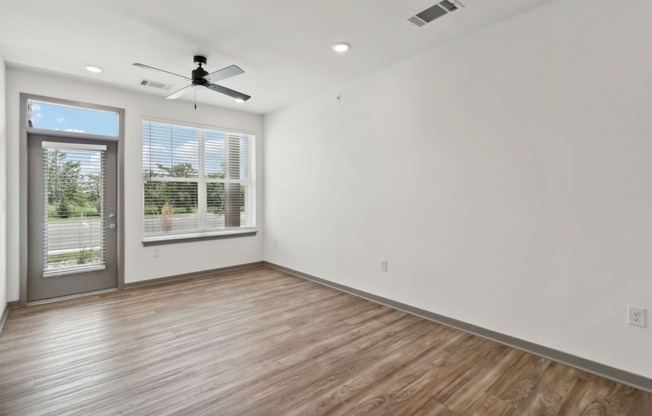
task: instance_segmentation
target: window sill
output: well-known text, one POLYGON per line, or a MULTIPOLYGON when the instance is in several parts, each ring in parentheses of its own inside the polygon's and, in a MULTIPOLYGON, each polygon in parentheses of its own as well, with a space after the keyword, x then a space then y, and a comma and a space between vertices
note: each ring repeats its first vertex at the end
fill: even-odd
POLYGON ((252 228, 248 229, 242 229, 225 231, 188 234, 180 234, 160 236, 150 237, 144 237, 142 241, 142 246, 149 246, 182 243, 196 241, 231 238, 254 236, 257 234, 257 230, 252 228))

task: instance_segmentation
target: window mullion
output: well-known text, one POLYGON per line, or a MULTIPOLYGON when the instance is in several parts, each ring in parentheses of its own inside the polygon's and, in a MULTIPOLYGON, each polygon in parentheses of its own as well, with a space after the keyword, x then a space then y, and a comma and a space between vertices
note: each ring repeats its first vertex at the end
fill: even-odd
POLYGON ((204 129, 199 129, 198 136, 198 154, 199 158, 198 165, 198 212, 200 229, 207 229, 207 191, 205 167, 205 133, 204 129))

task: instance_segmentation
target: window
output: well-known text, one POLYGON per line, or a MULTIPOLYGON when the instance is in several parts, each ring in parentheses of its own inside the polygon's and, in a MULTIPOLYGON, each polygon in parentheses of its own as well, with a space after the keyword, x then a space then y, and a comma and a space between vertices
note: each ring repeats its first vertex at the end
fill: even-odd
POLYGON ((247 134, 220 131, 211 129, 171 124, 145 120, 143 124, 144 225, 144 242, 174 239, 213 236, 251 231, 255 226, 255 136, 247 134))
POLYGON ((78 133, 102 136, 115 137, 119 137, 119 114, 115 112, 100 110, 91 108, 87 108, 35 100, 28 100, 27 105, 27 127, 38 129, 59 131, 71 133, 78 133))

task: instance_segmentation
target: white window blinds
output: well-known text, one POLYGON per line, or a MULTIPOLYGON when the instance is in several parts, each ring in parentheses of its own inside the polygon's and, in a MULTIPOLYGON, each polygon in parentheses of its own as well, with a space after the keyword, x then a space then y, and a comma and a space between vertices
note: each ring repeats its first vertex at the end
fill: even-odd
POLYGON ((144 227, 145 238, 163 236, 184 238, 189 235, 200 235, 254 227, 255 141, 252 135, 170 124, 145 120, 143 124, 144 227))

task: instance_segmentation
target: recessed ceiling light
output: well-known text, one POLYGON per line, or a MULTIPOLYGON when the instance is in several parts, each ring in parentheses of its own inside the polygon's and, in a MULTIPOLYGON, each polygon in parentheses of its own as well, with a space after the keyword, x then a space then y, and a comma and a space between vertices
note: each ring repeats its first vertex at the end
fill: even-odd
POLYGON ((102 71, 102 69, 98 67, 94 66, 86 66, 86 70, 92 73, 101 73, 102 71))
POLYGON ((239 103, 244 103, 245 101, 244 99, 240 98, 235 98, 235 101, 239 103))
POLYGON ((349 50, 351 45, 347 43, 343 42, 340 42, 333 45, 332 44, 332 48, 335 52, 342 53, 343 53, 349 50))

